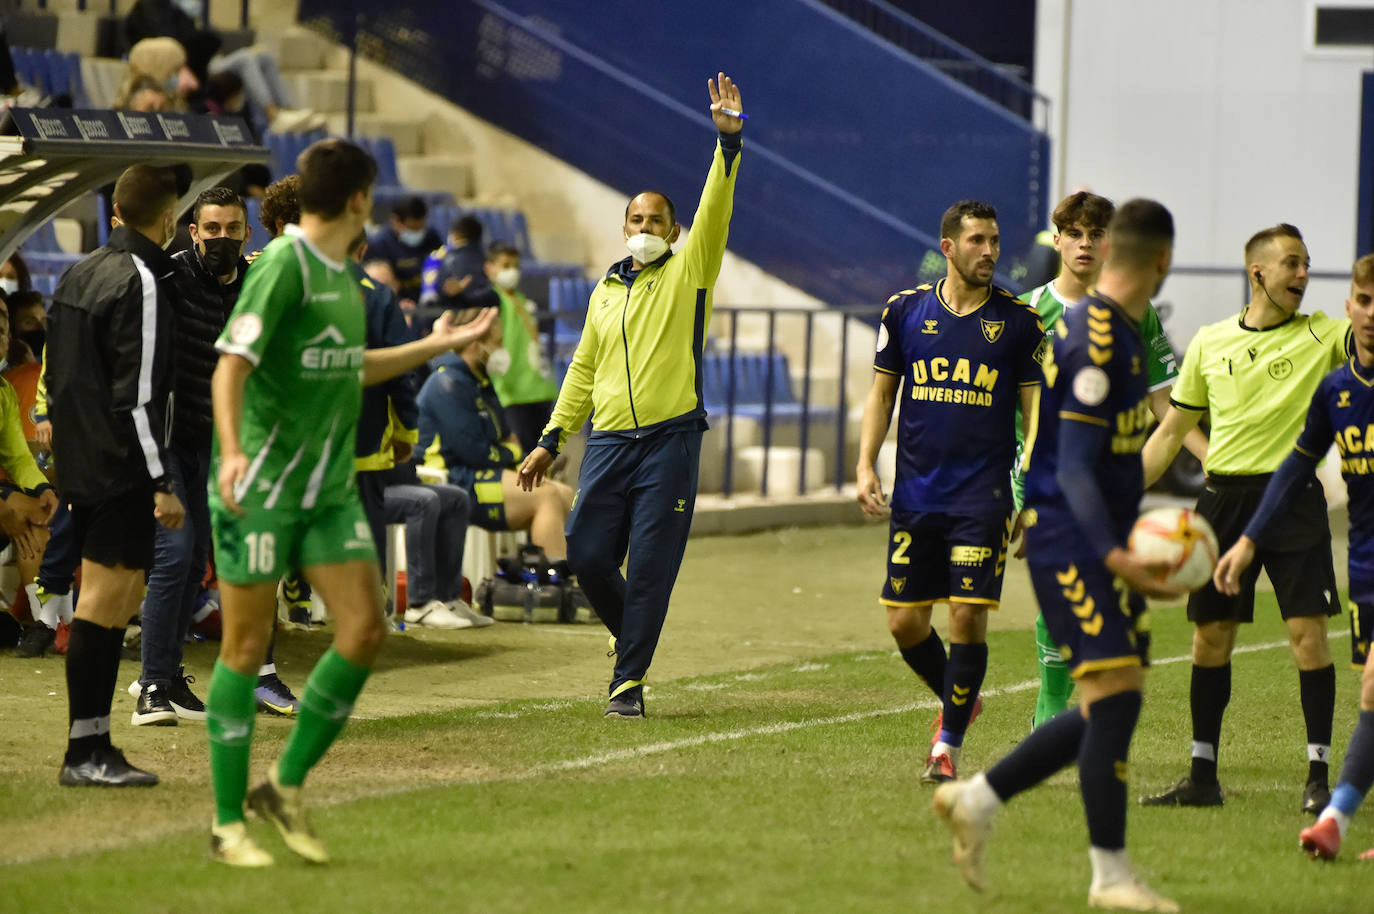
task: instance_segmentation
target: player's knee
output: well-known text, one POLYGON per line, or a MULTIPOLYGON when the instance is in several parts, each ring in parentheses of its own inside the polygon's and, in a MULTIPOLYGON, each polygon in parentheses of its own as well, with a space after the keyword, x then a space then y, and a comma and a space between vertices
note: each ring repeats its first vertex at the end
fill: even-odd
POLYGON ((604 574, 618 570, 618 562, 597 543, 586 537, 572 537, 567 540, 567 561, 571 570, 579 576, 604 574))
POLYGON ((1205 623, 1195 627, 1193 641, 1193 661, 1201 666, 1217 666, 1225 664, 1229 659, 1233 642, 1234 629, 1222 623, 1205 623))
POLYGON ((930 632, 929 610, 924 612, 915 608, 888 608, 888 629, 900 647, 909 647, 918 644, 926 639, 930 632))
POLYGON ((1325 619, 1321 618, 1320 623, 1313 621, 1291 627, 1289 633, 1291 648, 1297 663, 1303 669, 1313 669, 1326 666, 1331 661, 1325 626, 1325 619))

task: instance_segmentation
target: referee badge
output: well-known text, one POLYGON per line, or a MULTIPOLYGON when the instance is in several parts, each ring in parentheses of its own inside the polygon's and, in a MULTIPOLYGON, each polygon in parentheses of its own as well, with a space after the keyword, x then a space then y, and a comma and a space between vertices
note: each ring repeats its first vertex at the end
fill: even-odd
POLYGON ((1005 321, 989 321, 985 319, 980 319, 981 329, 986 340, 990 343, 995 343, 1000 337, 1004 328, 1005 321))

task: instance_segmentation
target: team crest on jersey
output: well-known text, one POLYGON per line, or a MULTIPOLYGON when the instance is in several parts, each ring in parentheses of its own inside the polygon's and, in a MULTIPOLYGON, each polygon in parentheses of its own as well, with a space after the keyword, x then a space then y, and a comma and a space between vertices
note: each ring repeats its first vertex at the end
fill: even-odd
POLYGON ((890 582, 892 590, 895 595, 900 595, 904 589, 906 581, 906 577, 890 577, 890 582))
POLYGON ((938 333, 937 327, 938 321, 934 319, 926 319, 924 322, 925 326, 921 333, 933 335, 938 333))
POLYGON ((1271 378, 1281 381, 1286 379, 1291 376, 1294 370, 1292 362, 1286 357, 1282 357, 1270 363, 1267 370, 1271 378))
POLYGON ((995 343, 1000 337, 1004 329, 1005 321, 991 321, 984 319, 980 319, 980 323, 983 335, 989 343, 995 343))
POLYGON ((250 345, 258 339, 262 332, 263 327, 261 319, 256 313, 243 313, 234 318, 229 327, 229 337, 232 342, 239 345, 250 345))
POLYGON ((1349 390, 1340 390, 1337 405, 1338 408, 1344 408, 1350 406, 1350 394, 1349 390))

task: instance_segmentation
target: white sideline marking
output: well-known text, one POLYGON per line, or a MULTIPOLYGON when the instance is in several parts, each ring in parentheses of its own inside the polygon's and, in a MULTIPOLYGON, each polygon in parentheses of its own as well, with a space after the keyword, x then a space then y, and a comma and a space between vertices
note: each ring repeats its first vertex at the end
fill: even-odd
MULTIPOLYGON (((939 706, 934 698, 895 707, 870 710, 829 717, 783 722, 704 734, 675 740, 661 741, 537 766, 532 773, 536 775, 566 771, 584 770, 613 762, 628 760, 704 745, 738 740, 753 736, 775 735, 809 728, 844 724, 919 710, 932 710, 939 706)), ((984 690, 980 694, 990 696, 1016 693, 1039 687, 1037 678, 994 689, 984 690)), ((1235 647, 1233 654, 1250 653, 1287 646, 1289 642, 1284 640, 1235 647)), ((1153 667, 1191 661, 1191 653, 1151 661, 1153 667)), ((1349 633, 1330 634, 1328 638, 1339 638, 1349 633)), ((763 678, 756 674, 751 678, 763 678)))

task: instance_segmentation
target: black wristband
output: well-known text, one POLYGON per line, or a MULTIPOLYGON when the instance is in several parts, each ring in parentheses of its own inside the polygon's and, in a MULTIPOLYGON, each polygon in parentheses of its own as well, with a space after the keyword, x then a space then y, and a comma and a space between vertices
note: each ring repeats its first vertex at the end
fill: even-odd
POLYGON ((155 492, 165 494, 175 494, 175 488, 171 477, 167 475, 162 476, 152 480, 152 485, 155 492))

